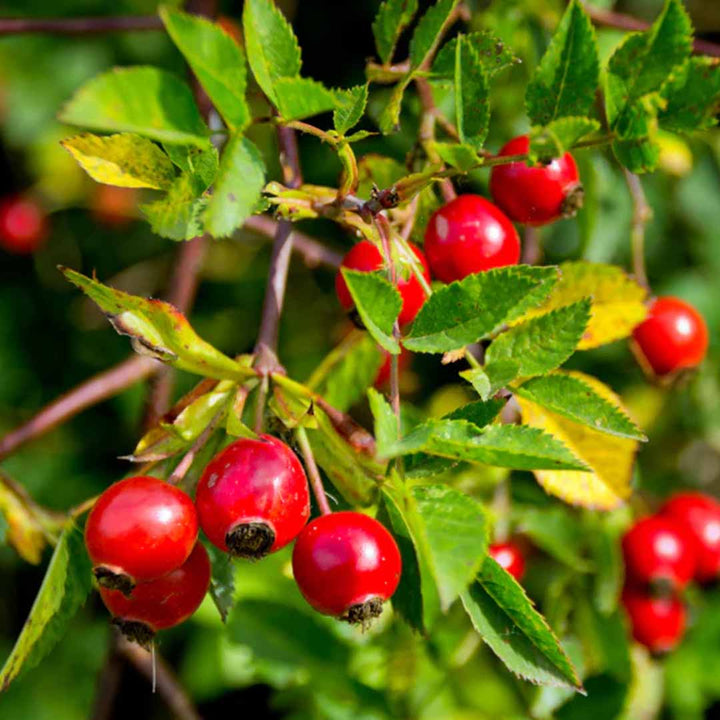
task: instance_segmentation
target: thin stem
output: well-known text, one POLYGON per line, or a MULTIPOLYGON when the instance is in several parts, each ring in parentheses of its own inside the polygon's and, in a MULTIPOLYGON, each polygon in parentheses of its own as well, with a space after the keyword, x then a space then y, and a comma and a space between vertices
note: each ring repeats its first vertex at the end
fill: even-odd
POLYGON ((624 176, 632 197, 633 205, 633 212, 631 228, 632 263, 635 277, 639 284, 647 288, 649 287, 645 265, 645 229, 647 224, 652 216, 652 211, 647 202, 645 194, 638 176, 623 167, 624 176))
POLYGON ((331 514, 331 510, 318 468, 308 439, 306 430, 302 427, 298 427, 295 434, 307 469, 311 488, 321 513, 325 515, 331 514))
POLYGON ((510 520, 509 516, 511 503, 510 492, 510 480, 507 478, 498 483, 493 494, 492 507, 495 516, 494 535, 494 541, 500 543, 504 542, 508 539, 510 530, 510 520))
POLYGON ((163 30, 164 26, 159 16, 155 15, 139 16, 121 16, 70 18, 0 18, 0 35, 9 35, 33 33, 50 33, 60 35, 75 35, 92 34, 121 31, 140 31, 163 30))
POLYGON ((539 263, 542 257, 542 250, 540 242, 539 230, 535 227, 527 226, 524 231, 523 245, 522 252, 521 263, 529 265, 535 265, 539 263))
POLYGON ((206 444, 214 431, 218 426, 223 416, 223 412, 218 412, 208 424, 189 449, 175 468, 167 480, 170 484, 177 485, 182 481, 189 470, 198 454, 206 444))
MULTIPOLYGON (((650 28, 650 23, 641 20, 628 15, 596 7, 588 3, 584 3, 585 8, 588 15, 595 24, 631 31, 642 31, 650 28)), ((698 54, 703 54, 715 57, 720 57, 720 45, 700 39, 695 39, 693 45, 693 51, 698 54)))

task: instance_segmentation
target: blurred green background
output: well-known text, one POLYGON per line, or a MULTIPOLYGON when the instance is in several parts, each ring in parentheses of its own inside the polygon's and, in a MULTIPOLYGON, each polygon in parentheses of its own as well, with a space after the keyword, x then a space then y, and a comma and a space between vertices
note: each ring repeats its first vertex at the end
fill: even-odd
MULTIPOLYGON (((140 219, 112 225, 97 220, 97 189, 57 143, 72 132, 55 121, 56 110, 88 78, 114 65, 153 64, 184 74, 183 60, 162 32, 135 32, 86 37, 23 36, 0 38, 0 195, 33 191, 51 211, 52 236, 36 255, 19 257, 0 251, 0 434, 10 430, 64 391, 129 356, 129 346, 55 269, 59 264, 97 275, 104 282, 142 296, 163 294, 177 245, 154 236, 140 219)), ((461 618, 449 615, 430 642, 420 643, 407 628, 387 619, 365 635, 309 614, 288 575, 288 553, 237 570, 240 604, 231 630, 225 633, 209 603, 185 626, 163 634, 158 649, 178 670, 205 718, 245 717, 290 718, 524 718, 530 704, 538 715, 563 703, 549 691, 535 691, 513 679, 487 651, 472 644, 461 618)), ((720 495, 720 286, 720 133, 711 132, 688 141, 667 137, 663 144, 663 170, 643 180, 654 215, 647 232, 647 270, 655 294, 676 294, 692 302, 705 315, 711 334, 711 353, 700 374, 685 386, 668 393, 648 385, 624 342, 576 355, 570 365, 597 376, 620 393, 651 440, 638 459, 637 490, 649 506, 678 486, 700 487, 720 495)), ((22 484, 39 503, 62 511, 97 493, 129 470, 119 456, 130 453, 139 435, 148 386, 141 384, 87 411, 2 461, 0 467, 22 484)), ((91 598, 53 654, 0 696, 0 717, 9 720, 77 720, 91 716, 97 680, 106 656, 109 633, 107 615, 96 597, 91 598)), ((200 335, 230 354, 253 350, 269 257, 269 242, 243 232, 234 240, 213 242, 201 272, 201 285, 190 319, 200 335)), ((587 151, 577 154, 588 202, 577 218, 542 230, 544 258, 547 263, 580 258, 628 266, 631 205, 621 172, 608 153, 587 151)), ((524 86, 564 8, 559 0, 476 0, 474 25, 492 30, 524 60, 495 83, 489 148, 496 151, 507 139, 527 129, 523 111, 524 86)), ((331 86, 346 86, 363 81, 365 60, 373 54, 371 27, 377 0, 336 3, 325 0, 278 2, 292 20, 303 49, 304 73, 331 86)), ((291 376, 304 379, 347 330, 346 321, 334 297, 332 271, 310 268, 294 259, 281 331, 280 354, 291 376)), ((695 626, 682 648, 666 663, 664 715, 675 718, 702 718, 720 693, 720 593, 710 592, 695 605, 695 626)), ((10 547, 0 546, 0 657, 9 653, 42 579, 44 567, 27 565, 10 547)), ((471 396, 456 374, 433 358, 416 359, 404 384, 407 400, 430 413, 444 412, 471 396)), ((68 16, 153 13, 156 3, 124 0, 5 0, 0 11, 4 16, 68 16)), ((114 718, 167 718, 170 713, 142 678, 125 669, 114 718)), ((382 153, 402 161, 414 142, 418 108, 414 97, 407 98, 401 134, 359 144, 358 153, 382 153)), ((339 171, 335 155, 313 138, 300 138, 305 181, 334 186, 339 171)), ((612 674, 598 674, 589 703, 567 702, 557 714, 561 718, 609 718, 617 715, 596 698, 614 699, 612 674)), ((538 490, 531 477, 518 473, 512 485, 516 501, 573 517, 580 516, 538 490)), ((720 39, 720 3, 695 0, 687 4, 696 27, 707 39, 720 39)), ((538 602, 551 597, 552 563, 536 549, 539 579, 527 581, 538 602)), ((339 250, 351 244, 330 222, 305 223, 304 229, 339 250)), ((650 20, 659 12, 661 0, 628 0, 615 8, 650 20)), ((606 57, 623 35, 611 29, 599 32, 602 57, 606 57)), ((459 184, 459 190, 486 192, 487 175, 480 173, 459 184)), ((269 159, 275 154, 272 135, 259 133, 257 139, 269 159)), ((239 20, 242 3, 221 3, 221 13, 239 20)), ((176 396, 193 385, 193 377, 177 374, 176 396)), ((381 88, 372 96, 371 107, 381 107, 386 94, 381 88)), ((483 488, 482 470, 466 482, 483 488)))

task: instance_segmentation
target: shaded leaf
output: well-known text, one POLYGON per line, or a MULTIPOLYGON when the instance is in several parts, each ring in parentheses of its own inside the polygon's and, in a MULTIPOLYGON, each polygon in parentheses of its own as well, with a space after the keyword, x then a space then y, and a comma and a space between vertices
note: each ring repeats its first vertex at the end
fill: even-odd
POLYGON ((692 57, 678 70, 673 73, 661 91, 662 95, 667 101, 665 107, 658 112, 658 121, 660 126, 671 131, 686 132, 703 129, 714 126, 717 122, 716 116, 720 99, 720 67, 717 60, 707 57, 692 57))
POLYGON ((136 133, 160 142, 188 144, 205 147, 209 144, 209 130, 202 119, 189 87, 175 75, 153 67, 134 67, 130 68, 116 68, 93 78, 81 87, 59 113, 60 120, 68 124, 100 130, 136 133))
POLYGON ((511 360, 498 360, 489 363, 482 368, 476 368, 460 372, 459 375, 470 383, 483 400, 487 400, 511 383, 519 374, 519 364, 511 360))
MULTIPOLYGON (((471 46, 482 63, 485 73, 490 76, 515 64, 520 62, 511 49, 502 41, 488 31, 470 32, 463 36, 463 43, 471 46)), ((451 38, 438 52, 432 66, 431 75, 432 79, 453 79, 455 72, 457 38, 451 38)))
POLYGON ((228 617, 234 606, 235 602, 235 566, 230 555, 218 549, 211 543, 205 541, 204 545, 210 557, 212 573, 209 593, 220 615, 223 622, 227 622, 228 617))

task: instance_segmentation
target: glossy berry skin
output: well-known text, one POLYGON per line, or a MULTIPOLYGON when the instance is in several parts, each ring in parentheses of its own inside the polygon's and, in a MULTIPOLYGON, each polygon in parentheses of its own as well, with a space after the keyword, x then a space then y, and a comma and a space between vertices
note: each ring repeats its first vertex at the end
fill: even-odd
POLYGON ((268 435, 262 435, 257 439, 243 438, 234 442, 215 456, 205 469, 197 487, 196 501, 201 527, 211 542, 219 548, 236 556, 257 558, 280 549, 292 541, 306 524, 310 513, 308 482, 304 469, 294 452, 281 441, 268 435))
POLYGON ((515 542, 509 541, 507 542, 491 544, 488 549, 488 554, 505 570, 519 582, 523 578, 525 571, 525 559, 521 549, 515 542))
POLYGON ((708 347, 708 332, 704 319, 691 305, 676 297, 659 297, 651 304, 647 318, 633 331, 633 337, 640 352, 654 373, 660 377, 680 370, 698 366, 704 358, 708 347))
POLYGON ((292 562, 294 576, 301 592, 310 605, 321 613, 354 622, 362 622, 380 614, 383 602, 390 598, 397 588, 401 573, 401 558, 397 545, 388 531, 376 520, 361 513, 345 511, 321 516, 312 521, 299 535, 294 548, 292 562))
MULTIPOLYGON (((402 298, 402 306, 399 317, 399 322, 402 326, 413 321, 428 296, 420 282, 410 269, 406 267, 404 276, 399 277, 396 287, 402 298)), ((373 243, 364 240, 355 244, 348 252, 342 260, 341 267, 359 271, 369 272, 382 269, 384 265, 381 252, 373 243)), ((348 312, 355 306, 344 278, 340 271, 336 274, 335 283, 336 294, 342 307, 348 312)), ((420 262, 423 276, 429 285, 430 279, 428 263, 422 251, 415 244, 409 243, 410 247, 420 262)))
POLYGON ((635 584, 664 584, 675 590, 682 590, 693 577, 696 569, 696 558, 692 538, 683 526, 666 516, 654 515, 638 520, 623 538, 622 545, 628 579, 635 584))
POLYGON ((45 212, 36 201, 28 197, 12 196, 0 200, 0 246, 12 254, 30 254, 37 250, 47 238, 48 228, 45 212))
POLYGON ((498 267, 517 264, 520 257, 520 242, 517 232, 511 222, 499 208, 478 195, 466 194, 458 197, 437 210, 431 217, 425 232, 425 250, 433 276, 446 283, 460 280, 469 275, 498 267))
POLYGON ((713 498, 703 494, 690 492, 675 495, 665 504, 661 510, 662 515, 672 518, 676 522, 684 527, 693 540, 696 559, 695 579, 701 582, 707 582, 717 579, 720 574, 720 504, 713 498))
POLYGON ((133 590, 130 596, 125 596, 122 592, 101 587, 100 594, 105 605, 115 619, 115 623, 132 639, 145 644, 155 632, 175 626, 186 620, 197 610, 209 588, 211 573, 211 568, 207 552, 201 543, 197 543, 189 557, 180 567, 159 578, 138 584, 133 590))
POLYGON ((646 594, 643 590, 627 586, 623 592, 622 601, 630 621, 634 639, 655 654, 667 653, 675 648, 681 640, 686 626, 686 611, 684 605, 676 596, 662 597, 656 597, 646 594))
MULTIPOLYGON (((490 180, 490 191, 494 201, 513 221, 532 226, 539 226, 551 223, 563 217, 574 215, 582 203, 582 189, 576 164, 570 153, 565 153, 561 158, 553 159, 548 165, 527 165, 523 160, 493 167, 490 180)), ((507 143, 499 152, 499 156, 510 156, 528 153, 530 145, 528 136, 519 136, 507 143)))
MULTIPOLYGON (((373 384, 376 389, 380 389, 389 385, 391 376, 391 354, 383 349, 382 351, 383 361, 379 369, 373 384)), ((403 347, 398 357, 398 369, 400 373, 409 367, 412 361, 412 355, 408 350, 403 347)))
POLYGON ((99 498, 90 512, 85 529, 85 542, 97 576, 101 584, 114 575, 127 576, 130 588, 134 582, 156 579, 176 569, 185 562, 192 551, 198 535, 198 517, 191 499, 186 493, 162 480, 152 477, 138 476, 123 480, 109 487, 99 498))

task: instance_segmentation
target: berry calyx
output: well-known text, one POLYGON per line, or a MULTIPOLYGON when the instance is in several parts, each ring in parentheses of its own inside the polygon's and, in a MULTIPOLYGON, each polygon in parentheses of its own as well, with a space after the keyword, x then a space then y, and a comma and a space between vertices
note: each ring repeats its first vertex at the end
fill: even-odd
POLYGON ((519 582, 525 574, 525 560, 524 555, 520 547, 517 543, 508 540, 507 542, 491 544, 488 549, 488 554, 505 570, 519 582))
POLYGON ((35 252, 46 239, 48 234, 48 226, 45 212, 35 200, 29 197, 11 196, 0 200, 0 246, 9 252, 17 254, 29 254, 35 252))
POLYGON ((300 534, 294 547, 292 562, 294 576, 301 592, 310 605, 319 612, 353 623, 364 624, 381 614, 383 604, 396 590, 401 574, 401 559, 398 547, 388 530, 375 519, 358 512, 344 511, 321 516, 311 522, 300 534))
POLYGON ((258 559, 278 550, 292 541, 306 524, 310 513, 308 482, 302 465, 292 450, 281 441, 268 435, 262 435, 257 439, 243 438, 234 442, 215 456, 205 469, 197 487, 196 502, 201 527, 213 544, 236 557, 258 559))
MULTIPOLYGON (((548 164, 527 165, 525 160, 492 167, 490 189, 494 202, 515 222, 533 226, 539 226, 551 223, 561 218, 575 215, 583 204, 583 188, 580 182, 577 167, 571 153, 565 153, 562 157, 554 159, 548 164)), ((529 136, 523 135, 510 140, 499 152, 498 156, 509 156, 527 154, 530 148, 529 136)))
POLYGON ((654 597, 637 588, 626 587, 622 596, 622 601, 630 621, 634 639, 655 654, 662 654, 673 650, 679 643, 684 633, 686 624, 686 611, 682 602, 676 596, 662 597, 654 597))
POLYGON ((698 366, 704 358, 708 347, 708 331, 704 319, 693 306, 678 298, 669 296, 658 298, 650 305, 647 318, 634 329, 633 336, 637 350, 642 358, 657 376, 661 376, 698 366))
POLYGON ((210 563, 207 552, 201 544, 197 543, 188 559, 178 568, 160 578, 137 584, 129 597, 117 590, 100 587, 100 595, 105 605, 113 616, 113 622, 127 638, 145 647, 149 645, 157 631, 176 626, 190 617, 200 605, 209 588, 211 573, 210 563))
POLYGON ((446 283, 460 280, 469 275, 498 267, 517 264, 520 257, 520 242, 517 232, 511 222, 499 208, 478 195, 466 194, 458 197, 437 210, 431 217, 425 232, 425 250, 433 276, 446 283))
POLYGON ((675 495, 661 508, 662 515, 672 518, 676 523, 681 524, 692 538, 696 560, 695 579, 701 582, 708 582, 717 579, 720 574, 720 503, 713 498, 703 494, 689 492, 675 495))
POLYGON ((198 517, 191 498, 181 490, 157 478, 138 475, 116 483, 103 492, 90 512, 85 529, 85 542, 94 567, 94 573, 101 586, 129 593, 137 582, 156 579, 178 568, 186 561, 193 549, 198 535, 198 517))
MULTIPOLYGON (((402 298, 402 307, 398 319, 400 324, 404 325, 413 321, 426 299, 427 295, 421 283, 409 267, 402 267, 398 264, 397 270, 398 274, 396 287, 402 298)), ((362 240, 354 245, 348 252, 342 260, 341 267, 359 271, 369 272, 382 269, 384 265, 381 252, 374 244, 366 240, 362 240)), ((342 307, 347 311, 353 310, 354 303, 342 273, 338 271, 335 280, 335 287, 337 296, 342 307)), ((422 251, 413 243, 408 244, 419 261, 423 276, 429 285, 430 277, 427 261, 422 251)))
POLYGON ((692 539, 683 526, 666 516, 654 515, 640 520, 623 536, 622 545, 628 579, 635 584, 652 584, 659 590, 682 590, 693 577, 696 567, 696 560, 692 539))

